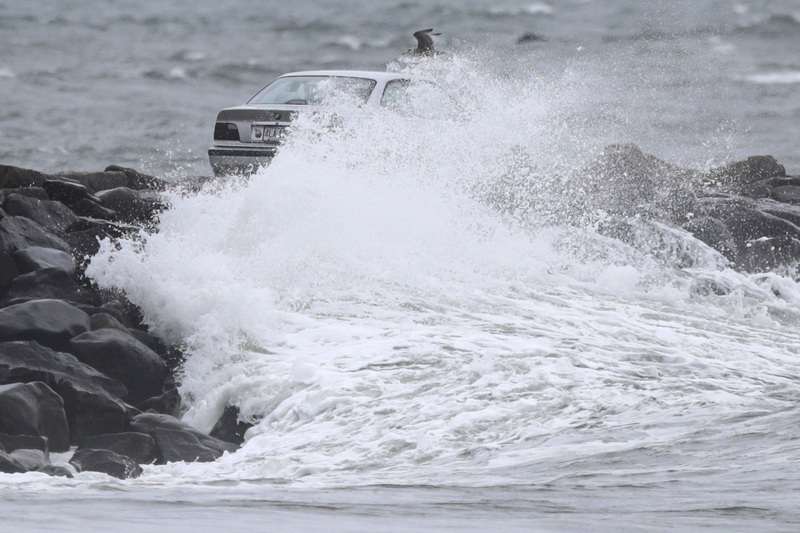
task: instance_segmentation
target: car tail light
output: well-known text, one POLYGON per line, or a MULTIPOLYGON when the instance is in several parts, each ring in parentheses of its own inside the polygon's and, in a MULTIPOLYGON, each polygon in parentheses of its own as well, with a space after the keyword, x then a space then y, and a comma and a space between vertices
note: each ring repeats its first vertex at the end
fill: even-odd
POLYGON ((217 122, 215 125, 214 134, 214 140, 220 140, 239 141, 240 138, 237 125, 234 123, 217 122))

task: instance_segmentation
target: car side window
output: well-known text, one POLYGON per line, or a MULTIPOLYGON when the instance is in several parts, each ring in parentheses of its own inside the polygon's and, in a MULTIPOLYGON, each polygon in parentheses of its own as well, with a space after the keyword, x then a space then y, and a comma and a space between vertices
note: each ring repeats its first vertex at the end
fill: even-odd
POLYGON ((458 115, 459 109, 457 104, 442 88, 435 84, 424 80, 410 80, 400 79, 388 82, 381 99, 381 105, 404 116, 431 119, 455 119, 458 115))
POLYGON ((408 80, 399 79, 388 81, 381 99, 381 105, 395 111, 407 111, 409 106, 407 88, 409 84, 408 80))

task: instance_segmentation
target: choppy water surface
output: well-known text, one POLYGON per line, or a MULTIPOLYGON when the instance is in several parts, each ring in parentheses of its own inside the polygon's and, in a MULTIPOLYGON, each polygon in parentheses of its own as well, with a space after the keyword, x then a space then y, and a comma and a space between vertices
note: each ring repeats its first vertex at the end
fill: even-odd
POLYGON ((198 194, 174 195, 156 233, 104 249, 88 271, 101 284, 123 288, 158 333, 191 347, 182 382, 189 422, 207 431, 228 403, 256 423, 242 449, 211 464, 150 466, 138 480, 120 481, 88 472, 68 481, 35 474, 0 476, 9 531, 47 530, 54 520, 73 532, 90 525, 136 530, 166 524, 174 531, 214 531, 229 527, 345 531, 538 531, 792 530, 798 525, 800 376, 800 291, 792 273, 742 274, 729 269, 722 257, 681 231, 634 215, 630 226, 648 238, 623 243, 597 233, 603 210, 572 195, 590 177, 575 171, 609 142, 634 142, 662 158, 702 168, 741 156, 768 152, 797 171, 799 9, 791 2, 551 2, 430 2, 423 6, 353 2, 227 7, 203 2, 138 2, 1 4, 3 133, 2 162, 49 170, 93 168, 116 162, 174 177, 208 172, 203 152, 217 108, 240 102, 276 73, 304 67, 400 68, 435 79, 452 94, 462 111, 451 120, 438 122, 341 111, 339 128, 321 137, 314 116, 301 120, 278 158, 248 182, 227 182, 198 194), (433 61, 392 62, 423 25, 440 28, 451 56, 433 61), (525 206, 509 203, 497 185, 540 176, 525 206), (532 30, 547 40, 516 46, 517 37, 532 30), (702 289, 709 280, 730 290, 722 296, 702 289))

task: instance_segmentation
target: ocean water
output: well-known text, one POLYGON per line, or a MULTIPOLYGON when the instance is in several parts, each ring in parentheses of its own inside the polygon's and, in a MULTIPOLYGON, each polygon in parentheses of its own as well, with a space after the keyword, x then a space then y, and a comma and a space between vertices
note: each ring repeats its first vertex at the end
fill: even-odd
MULTIPOLYGON (((749 274, 734 271, 719 254, 630 201, 632 237, 622 242, 597 231, 609 219, 601 201, 576 194, 595 179, 584 166, 608 144, 630 142, 669 162, 704 169, 753 154, 773 154, 795 175, 800 167, 800 5, 790 1, 553 1, 313 2, 139 2, 0 2, 0 114, 3 123, 0 162, 48 171, 97 169, 119 163, 172 179, 211 173, 205 158, 216 110, 241 102, 281 72, 310 68, 390 68, 434 78, 463 110, 453 119, 436 121, 340 110, 338 128, 324 131, 317 117, 303 117, 274 162, 247 181, 222 180, 195 194, 173 193, 156 232, 102 248, 87 272, 100 284, 124 289, 154 331, 190 350, 181 378, 187 422, 208 431, 227 405, 236 405, 253 426, 242 449, 213 463, 146 466, 142 478, 123 481, 87 472, 68 480, 38 474, 0 475, 2 531, 168 530, 403 531, 794 531, 800 523, 796 494, 800 493, 800 288, 794 271, 749 274), (431 60, 398 59, 414 30, 432 26, 443 33, 437 44, 450 54, 431 60), (508 193, 520 181, 537 183, 522 196, 508 193), (723 295, 707 290, 709 283, 727 288, 723 295), (542 40, 516 44, 528 32, 542 40)), ((625 185, 609 182, 603 194, 627 199, 625 185)))

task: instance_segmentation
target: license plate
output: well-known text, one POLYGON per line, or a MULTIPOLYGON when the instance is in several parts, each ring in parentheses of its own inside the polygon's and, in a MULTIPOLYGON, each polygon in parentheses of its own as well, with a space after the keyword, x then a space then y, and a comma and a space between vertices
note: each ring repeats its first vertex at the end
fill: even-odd
POLYGON ((254 126, 252 128, 252 139, 257 142, 261 141, 264 142, 280 140, 283 136, 285 128, 281 126, 254 126))

